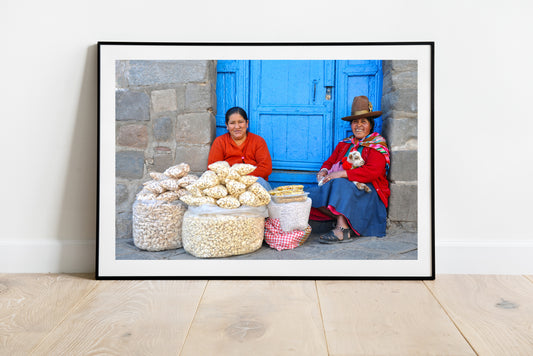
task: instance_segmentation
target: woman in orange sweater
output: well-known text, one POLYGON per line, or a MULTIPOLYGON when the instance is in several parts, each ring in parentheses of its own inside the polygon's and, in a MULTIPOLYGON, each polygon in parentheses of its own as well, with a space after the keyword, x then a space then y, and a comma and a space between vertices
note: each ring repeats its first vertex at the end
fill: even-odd
POLYGON ((218 161, 226 161, 231 165, 238 163, 244 163, 251 164, 257 167, 251 174, 258 177, 258 182, 268 190, 272 189, 268 182, 268 177, 272 172, 272 160, 265 140, 261 137, 255 134, 248 132, 249 121, 246 113, 241 107, 233 107, 226 112, 225 121, 228 132, 216 138, 213 143, 208 158, 208 165, 218 161))

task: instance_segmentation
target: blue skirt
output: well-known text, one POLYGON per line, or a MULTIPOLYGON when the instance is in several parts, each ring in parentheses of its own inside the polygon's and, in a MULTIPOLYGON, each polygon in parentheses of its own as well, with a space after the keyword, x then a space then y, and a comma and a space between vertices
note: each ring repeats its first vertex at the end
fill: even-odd
POLYGON ((327 182, 322 186, 309 189, 309 196, 312 200, 312 208, 327 207, 333 208, 335 212, 339 213, 345 216, 353 230, 361 236, 374 236, 381 237, 386 235, 386 224, 387 212, 385 206, 377 194, 371 183, 366 183, 372 191, 368 193, 363 190, 359 190, 354 183, 345 178, 338 178, 327 182))

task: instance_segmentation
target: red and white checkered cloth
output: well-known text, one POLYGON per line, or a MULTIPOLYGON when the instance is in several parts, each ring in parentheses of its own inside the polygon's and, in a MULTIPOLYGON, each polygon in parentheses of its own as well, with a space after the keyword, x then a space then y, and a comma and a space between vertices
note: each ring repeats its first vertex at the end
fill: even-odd
POLYGON ((265 222, 265 240, 268 245, 273 248, 279 251, 289 249, 293 249, 303 244, 307 239, 311 232, 311 228, 310 224, 305 230, 295 230, 288 232, 282 231, 280 224, 280 220, 278 219, 267 218, 265 222))

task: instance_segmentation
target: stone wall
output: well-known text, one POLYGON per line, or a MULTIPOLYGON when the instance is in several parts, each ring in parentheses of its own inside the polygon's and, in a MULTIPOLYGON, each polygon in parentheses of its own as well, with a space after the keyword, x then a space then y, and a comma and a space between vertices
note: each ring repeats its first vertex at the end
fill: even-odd
POLYGON ((191 167, 191 171, 198 174, 206 170, 208 153, 215 136, 216 96, 216 61, 196 61, 117 61, 116 67, 116 217, 117 237, 124 238, 132 237, 132 206, 136 194, 142 189, 142 183, 150 179, 149 172, 161 172, 173 165, 186 161, 191 167))
POLYGON ((416 231, 417 227, 417 122, 418 118, 417 97, 417 62, 412 60, 395 60, 393 61, 383 61, 383 95, 382 100, 383 122, 383 134, 389 145, 391 152, 391 168, 389 172, 389 178, 391 185, 391 196, 389 200, 388 219, 388 230, 416 231))

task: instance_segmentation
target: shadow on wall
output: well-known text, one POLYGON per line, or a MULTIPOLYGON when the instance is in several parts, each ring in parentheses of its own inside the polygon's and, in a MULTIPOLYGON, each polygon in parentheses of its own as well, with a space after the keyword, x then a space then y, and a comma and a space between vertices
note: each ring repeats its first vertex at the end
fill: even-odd
POLYGON ((85 266, 89 264, 94 265, 96 228, 97 174, 98 159, 97 154, 97 125, 98 121, 97 114, 97 88, 98 84, 97 71, 97 45, 88 47, 83 73, 77 110, 74 120, 71 142, 67 149, 70 149, 70 155, 67 166, 60 213, 57 223, 57 239, 64 243, 58 261, 58 269, 62 270, 76 265, 85 266), (69 251, 71 246, 80 244, 87 247, 86 261, 73 262, 69 260, 72 255, 69 251))

